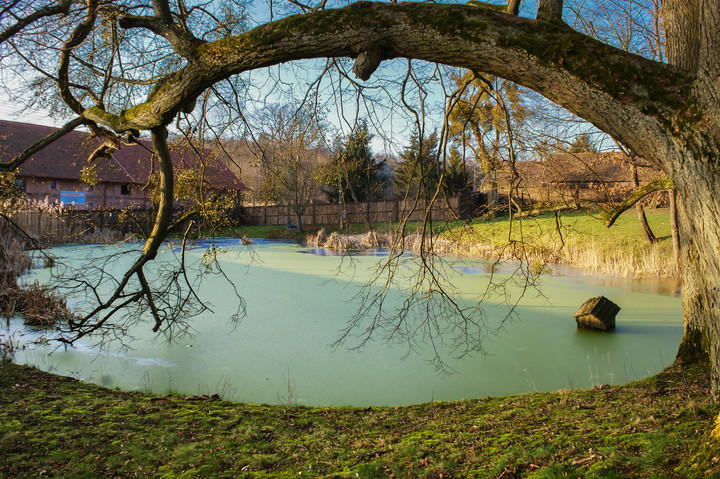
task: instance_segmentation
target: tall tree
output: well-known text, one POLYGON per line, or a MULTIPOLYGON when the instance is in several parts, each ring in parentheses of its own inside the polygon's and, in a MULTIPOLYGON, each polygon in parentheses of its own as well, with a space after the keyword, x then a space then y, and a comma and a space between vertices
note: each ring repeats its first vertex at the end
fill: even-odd
POLYGON ((366 122, 360 121, 347 138, 338 138, 335 143, 334 152, 324 169, 324 185, 323 190, 331 202, 356 202, 374 200, 382 198, 382 185, 380 174, 385 167, 385 161, 376 159, 371 149, 370 143, 372 136, 369 132, 366 122))
POLYGON ((273 203, 288 206, 295 216, 299 230, 303 230, 302 217, 313 200, 320 192, 320 168, 326 157, 321 148, 324 141, 324 131, 321 120, 313 113, 303 109, 298 109, 289 105, 270 105, 258 113, 258 121, 262 129, 262 134, 254 143, 253 153, 261 165, 263 177, 258 193, 260 198, 273 203))
POLYGON ((440 180, 441 168, 438 158, 438 142, 436 132, 424 138, 416 132, 411 136, 409 145, 405 147, 399 157, 394 174, 393 181, 399 194, 405 197, 413 197, 418 195, 423 198, 430 198, 437 189, 440 180))
MULTIPOLYGON (((138 0, 130 9, 125 2, 88 0, 70 14, 41 17, 51 32, 42 48, 55 48, 59 54, 44 61, 55 61, 55 69, 43 68, 60 93, 61 98, 76 118, 63 131, 84 124, 105 136, 151 131, 160 162, 169 164, 165 142, 166 128, 182 111, 191 111, 200 94, 236 74, 299 59, 347 57, 355 58, 355 72, 363 81, 370 78, 384 60, 403 58, 435 62, 491 74, 532 89, 587 120, 666 172, 675 184, 682 257, 684 336, 678 355, 685 360, 706 356, 713 363, 712 392, 717 396, 720 377, 720 196, 716 194, 720 179, 720 4, 717 0, 664 0, 662 9, 667 38, 666 63, 625 52, 582 33, 562 22, 563 0, 539 0, 536 18, 521 18, 479 6, 436 3, 396 3, 360 2, 341 8, 329 8, 324 0, 309 6, 294 1, 297 15, 265 22, 244 33, 205 35, 202 22, 193 21, 208 9, 186 8, 184 1, 138 0), (110 59, 126 54, 122 48, 99 50, 92 57, 81 53, 92 33, 107 24, 115 25, 120 38, 142 38, 138 52, 147 55, 149 38, 162 46, 168 57, 157 66, 160 77, 137 70, 129 72, 110 59), (105 95, 103 88, 125 74, 125 80, 154 86, 148 95, 105 95)), ((160 206, 155 228, 141 257, 105 304, 107 312, 122 299, 130 277, 143 278, 143 266, 152 259, 169 229, 172 197, 172 168, 163 168, 162 175, 167 201, 160 206)), ((0 23, 1 30, 16 36, 31 32, 26 25, 13 34, 14 24, 0 23)), ((15 169, 27 155, 21 155, 2 168, 15 169)), ((3 49, 4 58, 19 58, 14 51, 3 49)), ((39 10, 42 2, 30 2, 39 10)), ((20 41, 14 44, 22 52, 20 41)))
POLYGON ((495 213, 498 197, 498 186, 497 175, 503 164, 513 162, 515 158, 511 158, 513 130, 521 126, 527 117, 527 110, 523 102, 517 85, 488 75, 479 75, 474 72, 466 72, 462 75, 454 75, 453 80, 459 94, 458 100, 454 102, 448 114, 453 135, 474 153, 475 159, 483 174, 482 187, 488 196, 488 210, 491 215, 495 213))

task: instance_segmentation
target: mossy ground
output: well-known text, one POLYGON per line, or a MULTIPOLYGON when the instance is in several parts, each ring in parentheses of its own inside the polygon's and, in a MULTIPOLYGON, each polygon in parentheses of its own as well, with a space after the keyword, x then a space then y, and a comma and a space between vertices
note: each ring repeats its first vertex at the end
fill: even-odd
POLYGON ((650 379, 616 387, 447 402, 392 408, 309 408, 238 404, 205 398, 114 391, 5 362, 0 365, 1 408, 0 413, 0 477, 355 477, 425 477, 442 478, 473 477, 683 477, 678 467, 710 474, 715 471, 682 464, 694 455, 692 448, 711 425, 720 407, 709 400, 707 368, 697 366, 681 369, 677 365, 650 379))

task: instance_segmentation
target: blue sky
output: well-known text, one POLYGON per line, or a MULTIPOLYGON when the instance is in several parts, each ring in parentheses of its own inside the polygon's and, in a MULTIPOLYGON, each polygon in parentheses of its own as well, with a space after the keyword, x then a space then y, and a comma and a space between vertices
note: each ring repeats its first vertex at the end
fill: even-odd
MULTIPOLYGON (((396 153, 406 144, 413 127, 409 122, 412 116, 401 108, 389 110, 378 107, 374 112, 377 119, 373 122, 383 130, 390 141, 386 142, 377 134, 372 145, 376 153, 396 153)), ((256 84, 262 83, 256 81, 281 72, 285 87, 283 93, 280 89, 272 93, 259 86, 253 93, 253 97, 272 102, 281 103, 287 101, 284 94, 290 92, 304 91, 308 82, 314 79, 315 69, 306 75, 303 71, 303 66, 320 63, 316 61, 304 63, 297 62, 292 66, 285 66, 252 73, 256 84)), ((343 80, 345 95, 340 99, 337 87, 333 94, 328 94, 327 122, 334 127, 336 133, 347 133, 355 118, 358 106, 356 105, 357 97, 349 86, 349 81, 343 80)), ((19 104, 6 96, 5 92, 0 92, 0 118, 17 121, 21 121, 59 127, 59 123, 48 116, 47 112, 38 109, 21 111, 19 104)), ((398 101, 398 86, 393 84, 393 77, 397 78, 404 75, 407 63, 403 60, 394 60, 383 64, 371 84, 377 85, 378 77, 384 77, 386 88, 396 88, 383 95, 380 89, 364 91, 381 96, 383 101, 398 101)), ((427 123, 424 130, 428 133, 439 127, 442 114, 442 105, 443 95, 436 84, 426 98, 427 123)), ((269 12, 266 0, 257 0, 252 3, 251 9, 256 18, 263 18, 263 12, 269 12)), ((536 0, 525 0, 522 4, 521 16, 533 16, 536 9, 536 0)), ((360 102, 359 107, 359 118, 369 118, 368 109, 373 109, 382 102, 374 104, 360 102)), ((322 83, 322 88, 329 92, 331 83, 328 79, 322 83)), ((419 109, 419 102, 416 94, 407 96, 414 99, 414 106, 419 109)), ((489 0, 489 3, 502 4, 501 0, 489 0)), ((335 74, 335 87, 339 77, 335 74)))

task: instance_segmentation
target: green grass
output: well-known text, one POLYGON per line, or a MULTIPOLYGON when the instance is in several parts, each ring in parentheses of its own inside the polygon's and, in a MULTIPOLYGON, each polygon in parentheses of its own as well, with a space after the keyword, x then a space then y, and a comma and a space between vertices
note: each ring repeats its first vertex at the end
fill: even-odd
MULTIPOLYGON (((587 243, 598 242, 607 242, 628 245, 641 246, 647 243, 642 236, 637 216, 634 210, 629 210, 620 216, 612 227, 607 228, 601 220, 596 217, 584 212, 566 212, 559 215, 559 231, 553 214, 547 214, 539 216, 514 220, 514 224, 510 237, 507 233, 511 230, 508 218, 503 218, 487 221, 474 221, 470 224, 477 233, 496 243, 508 242, 509 237, 515 240, 544 238, 554 241, 559 241, 560 234, 577 241, 583 241, 587 243)), ((667 209, 648 209, 646 213, 651 228, 661 241, 670 240, 670 228, 669 215, 667 209)))
POLYGON ((356 408, 313 408, 239 404, 201 398, 114 391, 5 362, 0 365, 0 385, 2 392, 0 414, 0 477, 230 477, 441 478, 484 477, 623 477, 683 477, 695 470, 700 478, 718 472, 709 457, 703 465, 695 464, 699 456, 694 449, 720 408, 709 399, 706 367, 671 368, 655 377, 619 387, 424 404, 406 407, 356 408))

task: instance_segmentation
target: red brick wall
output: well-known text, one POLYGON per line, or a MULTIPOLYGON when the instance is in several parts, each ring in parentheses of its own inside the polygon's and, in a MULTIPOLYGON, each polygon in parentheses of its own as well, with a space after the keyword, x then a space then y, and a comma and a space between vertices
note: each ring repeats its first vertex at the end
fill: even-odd
POLYGON ((47 198, 48 203, 59 203, 61 191, 84 191, 86 195, 86 205, 77 207, 88 209, 105 208, 118 209, 127 207, 146 208, 150 206, 150 201, 145 191, 141 190, 140 184, 129 184, 129 194, 121 194, 122 185, 118 183, 108 183, 104 182, 91 186, 76 180, 55 180, 36 178, 25 178, 26 182, 25 187, 26 196, 37 201, 43 202, 47 198), (51 187, 54 180, 55 188, 51 187))

